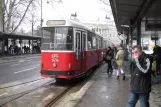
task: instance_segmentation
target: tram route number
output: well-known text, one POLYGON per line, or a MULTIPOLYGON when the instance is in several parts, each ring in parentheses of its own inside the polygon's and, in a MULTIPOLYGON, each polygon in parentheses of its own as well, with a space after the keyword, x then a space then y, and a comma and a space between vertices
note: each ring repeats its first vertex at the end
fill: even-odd
POLYGON ((52 59, 52 62, 59 62, 59 60, 57 59, 52 59))

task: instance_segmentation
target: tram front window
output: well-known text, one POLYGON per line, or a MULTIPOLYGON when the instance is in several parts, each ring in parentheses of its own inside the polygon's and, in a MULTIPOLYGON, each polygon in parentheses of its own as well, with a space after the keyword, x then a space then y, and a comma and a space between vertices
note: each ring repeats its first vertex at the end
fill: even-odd
POLYGON ((73 47, 74 47, 73 44, 73 29, 70 27, 45 27, 47 28, 43 28, 43 39, 42 50, 74 50, 73 47))

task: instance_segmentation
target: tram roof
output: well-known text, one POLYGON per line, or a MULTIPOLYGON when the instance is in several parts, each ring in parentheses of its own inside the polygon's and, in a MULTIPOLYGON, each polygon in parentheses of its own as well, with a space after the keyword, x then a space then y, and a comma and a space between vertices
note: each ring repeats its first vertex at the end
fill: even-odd
POLYGON ((121 33, 124 28, 125 32, 128 31, 128 27, 131 26, 133 31, 136 27, 137 23, 140 19, 146 20, 145 19, 148 21, 149 20, 158 20, 158 17, 160 21, 161 19, 161 12, 158 10, 161 10, 161 5, 160 7, 161 1, 161 0, 110 0, 110 2, 113 14, 117 29, 121 33))

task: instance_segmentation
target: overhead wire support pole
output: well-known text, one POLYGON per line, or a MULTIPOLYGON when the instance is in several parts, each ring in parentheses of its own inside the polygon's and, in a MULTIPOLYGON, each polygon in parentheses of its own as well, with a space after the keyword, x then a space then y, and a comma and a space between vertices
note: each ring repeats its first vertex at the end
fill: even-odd
POLYGON ((42 15, 42 7, 43 9, 42 4, 42 0, 41 1, 41 21, 40 25, 41 29, 40 27, 41 33, 41 47, 42 45, 43 34, 42 27, 43 20, 42 15))
POLYGON ((41 25, 40 25, 42 29, 42 19, 43 21, 42 16, 42 7, 43 9, 42 4, 42 0, 41 1, 41 25))

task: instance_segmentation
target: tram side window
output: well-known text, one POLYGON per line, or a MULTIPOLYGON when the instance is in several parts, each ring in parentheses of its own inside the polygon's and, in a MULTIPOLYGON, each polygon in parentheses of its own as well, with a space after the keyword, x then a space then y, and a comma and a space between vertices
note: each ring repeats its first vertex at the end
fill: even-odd
POLYGON ((74 29, 70 28, 68 30, 67 40, 66 49, 69 50, 73 50, 73 30, 74 29))
POLYGON ((101 38, 101 48, 103 48, 103 38, 101 38))
POLYGON ((96 49, 96 45, 97 47, 96 43, 96 39, 95 34, 92 34, 92 37, 93 49, 96 49))
POLYGON ((102 47, 101 39, 99 37, 99 49, 103 48, 102 47))
POLYGON ((96 38, 96 49, 99 49, 99 40, 100 39, 96 38))
POLYGON ((79 51, 80 49, 80 33, 76 33, 76 47, 79 51))
POLYGON ((86 34, 83 34, 83 50, 86 50, 86 34))
POLYGON ((92 37, 92 33, 89 32, 88 35, 88 48, 89 50, 93 49, 92 37))

